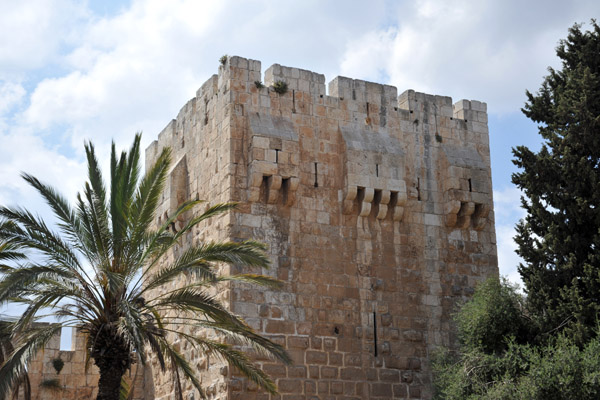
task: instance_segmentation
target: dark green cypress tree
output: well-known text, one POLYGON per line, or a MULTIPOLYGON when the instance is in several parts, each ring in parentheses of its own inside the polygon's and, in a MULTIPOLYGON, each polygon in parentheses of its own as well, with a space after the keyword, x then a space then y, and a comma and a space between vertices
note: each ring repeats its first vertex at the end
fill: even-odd
POLYGON ((539 125, 539 132, 543 139, 543 147, 536 153, 523 146, 513 149, 515 164, 521 171, 512 175, 512 180, 523 192, 522 205, 528 214, 517 226, 518 253, 524 260, 519 269, 527 293, 529 305, 538 322, 539 338, 565 330, 581 344, 588 340, 597 326, 600 307, 600 26, 592 19, 590 31, 581 31, 581 24, 571 27, 567 39, 560 42, 556 50, 563 67, 557 71, 551 68, 538 93, 527 92, 528 100, 523 110, 524 114, 539 125))

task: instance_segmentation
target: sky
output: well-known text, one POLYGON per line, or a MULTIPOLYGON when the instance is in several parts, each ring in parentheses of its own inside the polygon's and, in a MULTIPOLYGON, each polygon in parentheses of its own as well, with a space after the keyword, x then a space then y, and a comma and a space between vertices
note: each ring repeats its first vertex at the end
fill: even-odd
POLYGON ((274 63, 306 69, 325 74, 327 82, 339 75, 394 85, 400 93, 408 89, 452 97, 454 102, 464 98, 488 103, 490 139, 500 273, 517 283, 519 259, 514 252, 514 224, 523 216, 519 200, 520 193, 510 182, 513 171, 511 148, 522 144, 536 150, 541 145, 536 126, 520 113, 526 99, 525 91, 537 91, 549 66, 561 67, 554 49, 574 23, 585 23, 600 15, 600 3, 596 0, 473 1, 435 0, 412 1, 240 0, 142 0, 136 1, 0 0, 0 204, 25 206, 44 216, 49 214, 39 197, 19 177, 22 170, 56 186, 72 200, 83 185, 85 172, 83 146, 85 139, 94 143, 101 159, 107 159, 111 139, 121 148, 129 147, 135 132, 142 131, 144 149, 211 75, 217 72, 219 58, 225 54, 261 60, 263 72, 274 63))

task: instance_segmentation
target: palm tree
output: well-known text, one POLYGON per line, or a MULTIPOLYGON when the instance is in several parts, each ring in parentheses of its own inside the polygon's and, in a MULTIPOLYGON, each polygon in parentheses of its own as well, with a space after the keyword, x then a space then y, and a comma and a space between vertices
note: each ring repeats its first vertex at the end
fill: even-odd
POLYGON ((255 333, 243 320, 233 314, 210 293, 210 289, 223 282, 238 281, 277 287, 279 282, 266 276, 253 274, 220 275, 217 264, 224 263, 253 267, 268 267, 263 244, 252 241, 198 243, 186 249, 170 263, 164 262, 164 256, 191 230, 206 219, 231 210, 234 204, 219 204, 208 208, 198 216, 192 218, 176 233, 168 228, 179 216, 197 206, 201 201, 187 201, 158 228, 153 228, 156 212, 168 173, 171 151, 164 148, 156 163, 139 179, 140 137, 138 133, 130 150, 117 157, 113 142, 110 169, 110 192, 106 189, 92 143, 85 144, 88 166, 88 180, 74 207, 53 188, 26 174, 23 178, 42 195, 58 220, 56 233, 41 218, 22 208, 0 207, 0 217, 7 220, 0 230, 0 238, 15 248, 36 254, 25 263, 3 267, 0 282, 0 305, 13 301, 28 306, 22 316, 10 324, 11 337, 18 341, 13 352, 0 368, 0 397, 14 385, 25 370, 27 362, 64 326, 77 327, 87 334, 87 353, 100 371, 98 400, 118 400, 122 376, 136 359, 145 365, 151 353, 163 369, 171 371, 175 377, 175 393, 183 399, 180 376, 188 378, 204 399, 204 392, 191 366, 173 345, 173 338, 189 342, 194 348, 220 356, 269 393, 277 393, 273 381, 235 346, 250 346, 256 353, 289 362, 289 357, 281 347, 255 333), (184 276, 195 276, 194 281, 174 289, 158 290, 184 276), (43 326, 31 324, 50 313, 59 321, 43 326), (215 330, 222 341, 211 339, 198 333, 207 329, 215 330), (178 329, 183 324, 194 329, 178 329))
MULTIPOLYGON (((10 327, 11 325, 8 317, 4 317, 0 314, 0 364, 1 366, 14 350, 13 342, 10 327)), ((11 261, 20 260, 24 258, 24 254, 19 251, 18 247, 10 240, 5 240, 0 235, 0 273, 9 267, 4 262, 11 261)), ((24 400, 31 400, 31 389, 29 377, 26 372, 22 372, 17 378, 13 387, 14 391, 13 400, 17 399, 19 392, 19 388, 23 389, 24 400)), ((12 225, 10 222, 0 220, 0 232, 12 225)), ((3 400, 9 396, 0 394, 0 399, 3 400)))

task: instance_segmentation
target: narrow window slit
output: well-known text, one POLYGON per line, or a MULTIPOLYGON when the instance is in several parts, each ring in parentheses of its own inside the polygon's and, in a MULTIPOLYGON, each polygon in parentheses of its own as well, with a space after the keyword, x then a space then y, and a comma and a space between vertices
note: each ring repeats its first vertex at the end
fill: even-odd
POLYGON ((352 99, 355 100, 356 100, 356 93, 354 88, 352 91, 352 99))
POLYGON ((296 113, 295 102, 295 90, 292 90, 292 101, 293 99, 292 112, 295 113, 296 113))
POLYGON ((378 356, 377 343, 377 317, 375 310, 373 313, 373 327, 374 347, 374 356, 376 357, 378 356))
POLYGON ((469 192, 472 192, 472 182, 470 178, 468 180, 469 192))
POLYGON ((376 177, 379 177, 379 167, 377 163, 376 166, 376 177))
POLYGON ((278 149, 275 149, 275 162, 278 163, 278 158, 279 152, 282 150, 278 149))
POLYGON ((417 193, 417 200, 421 201, 420 186, 420 178, 417 178, 417 187, 416 185, 417 193))
POLYGON ((316 161, 314 164, 314 183, 314 187, 318 187, 318 164, 316 161))

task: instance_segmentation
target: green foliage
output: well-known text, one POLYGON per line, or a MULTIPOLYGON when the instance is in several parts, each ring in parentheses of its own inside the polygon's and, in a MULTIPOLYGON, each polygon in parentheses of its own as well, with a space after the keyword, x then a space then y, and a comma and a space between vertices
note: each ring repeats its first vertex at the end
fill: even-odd
POLYGON ((228 59, 228 55, 224 54, 226 55, 221 56, 219 59, 220 64, 224 66, 226 63, 228 59))
POLYGON ((59 356, 58 358, 54 358, 52 361, 53 368, 54 368, 57 374, 60 374, 64 366, 64 362, 59 356))
POLYGON ((527 323, 523 308, 523 298, 517 291, 517 287, 511 284, 505 279, 490 278, 477 287, 472 299, 464 305, 455 317, 461 342, 466 348, 477 348, 486 353, 496 353, 507 349, 508 343, 508 338, 514 338, 523 342, 527 335, 527 323))
POLYGON ((513 176, 513 182, 525 193, 521 204, 528 214, 517 226, 518 253, 525 262, 518 267, 527 293, 525 302, 507 282, 489 281, 477 289, 473 299, 460 310, 456 317, 461 345, 459 352, 440 351, 433 365, 437 399, 501 399, 562 400, 573 399, 590 400, 600 398, 600 340, 598 322, 600 306, 600 139, 600 27, 592 20, 592 30, 583 32, 578 24, 572 27, 566 40, 561 41, 556 52, 562 62, 562 70, 550 69, 538 93, 527 92, 528 100, 522 112, 537 124, 544 142, 541 150, 536 153, 523 146, 514 149, 515 163, 521 170, 513 176))
POLYGON ((62 389, 62 387, 58 378, 46 378, 48 379, 43 379, 40 383, 40 387, 51 390, 52 391, 58 391, 62 389))
POLYGON ((259 80, 258 80, 254 82, 256 88, 260 90, 261 89, 265 87, 265 85, 259 80))
POLYGON ((285 81, 277 80, 273 85, 273 90, 277 93, 281 95, 287 93, 288 89, 288 85, 285 81))
POLYGON ((461 342, 460 351, 454 352, 442 348, 433 360, 434 382, 437 399, 456 400, 463 399, 514 400, 528 399, 535 400, 573 399, 590 400, 600 398, 600 338, 596 337, 581 348, 570 338, 562 334, 542 346, 528 343, 517 343, 517 339, 523 341, 527 317, 520 312, 520 297, 513 286, 504 281, 491 279, 478 287, 472 300, 463 306, 456 316, 461 342))
MULTIPOLYGON (((12 325, 11 321, 7 320, 0 320, 0 365, 3 365, 10 357, 14 351, 12 331, 11 329, 12 325)), ((29 376, 26 370, 16 371, 16 372, 12 379, 13 400, 16 400, 15 397, 19 392, 23 395, 23 400, 31 400, 31 385, 29 376)), ((2 258, 3 247, 0 243, 0 261, 2 258)), ((0 394, 0 399, 9 398, 0 394)))
POLYGON ((1 260, 10 261, 0 269, 0 307, 9 302, 22 303, 26 310, 20 318, 3 323, 4 337, 12 339, 14 350, 8 353, 0 367, 0 399, 25 376, 27 364, 63 326, 78 328, 87 335, 86 350, 100 371, 99 399, 118 399, 123 375, 136 359, 144 366, 148 360, 148 353, 152 353, 163 371, 169 370, 174 376, 177 398, 182 399, 180 376, 187 378, 204 399, 204 393, 195 370, 173 344, 173 340, 183 342, 182 346, 208 352, 232 364, 252 381, 270 393, 277 393, 273 381, 251 361, 251 357, 234 347, 250 348, 258 355, 290 362, 282 347, 258 335, 241 319, 232 313, 213 294, 225 282, 251 283, 273 288, 279 287, 280 282, 265 276, 253 274, 220 275, 219 263, 234 264, 239 267, 269 267, 264 245, 253 241, 239 242, 195 242, 184 251, 173 254, 173 249, 204 220, 232 210, 235 204, 217 204, 194 216, 176 230, 170 227, 184 215, 188 216, 202 201, 186 201, 157 227, 156 215, 170 167, 170 150, 166 147, 144 176, 140 176, 140 149, 141 137, 138 133, 130 150, 118 155, 113 143, 111 155, 109 188, 105 185, 93 145, 88 142, 85 147, 88 164, 88 180, 74 207, 53 188, 26 174, 23 178, 38 191, 53 211, 57 221, 57 231, 52 230, 41 218, 22 208, 0 207, 0 243, 3 247, 1 260), (59 322, 43 325, 33 324, 49 313, 57 317, 59 322), (226 343, 217 342, 201 332, 213 329, 226 343), (25 251, 36 255, 25 262, 22 258, 25 251), (164 261, 167 254, 172 254, 172 262, 164 261))
POLYGON ((46 389, 55 392, 61 391, 63 389, 58 378, 46 378, 41 381, 39 385, 42 389, 46 389))
POLYGON ((525 262, 518 267, 528 294, 530 308, 536 310, 535 317, 543 335, 565 330, 583 345, 593 334, 600 309, 600 210, 600 27, 592 20, 591 31, 581 31, 579 24, 572 27, 566 40, 562 40, 557 48, 557 55, 562 61, 562 68, 558 70, 550 69, 537 94, 527 93, 528 100, 523 110, 526 116, 538 124, 544 146, 536 153, 523 146, 514 149, 515 165, 521 169, 511 179, 526 195, 521 204, 528 214, 518 225, 515 239, 518 245, 518 253, 525 262))

